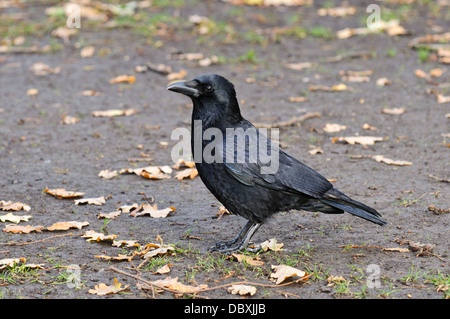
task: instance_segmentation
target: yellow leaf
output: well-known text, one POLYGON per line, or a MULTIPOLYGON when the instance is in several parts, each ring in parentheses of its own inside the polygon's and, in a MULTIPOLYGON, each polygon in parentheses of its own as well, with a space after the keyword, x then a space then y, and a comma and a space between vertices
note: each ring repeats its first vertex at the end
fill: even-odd
POLYGON ((147 204, 142 204, 142 211, 134 211, 129 215, 135 217, 140 216, 149 215, 154 218, 163 218, 167 217, 169 213, 175 211, 175 207, 170 207, 160 210, 159 211, 156 204, 152 206, 153 205, 147 204))
POLYGON ((34 231, 39 232, 45 229, 45 227, 40 225, 38 226, 30 226, 32 225, 22 226, 10 225, 3 229, 4 232, 19 233, 23 233, 27 234, 34 231))
POLYGON ((162 286, 178 292, 182 294, 186 294, 186 293, 190 294, 197 293, 206 288, 207 288, 207 285, 201 285, 196 287, 194 286, 185 285, 179 282, 178 281, 178 277, 173 278, 169 277, 166 278, 166 279, 154 281, 150 283, 158 286, 162 286))
POLYGON ((253 258, 253 257, 242 254, 239 254, 233 253, 231 256, 235 258, 240 262, 244 262, 250 265, 258 267, 264 265, 264 262, 259 260, 258 261, 259 257, 257 257, 253 258))
POLYGON ((190 177, 188 178, 192 179, 198 175, 198 170, 195 168, 188 168, 184 170, 177 173, 176 173, 175 177, 179 180, 181 180, 185 178, 186 178, 190 177))
POLYGON ((29 205, 18 202, 6 201, 1 200, 3 201, 0 201, 0 210, 7 211, 18 211, 23 209, 24 211, 28 211, 31 209, 29 205))
POLYGON ((347 126, 346 125, 342 125, 334 123, 326 123, 326 124, 323 130, 328 133, 332 133, 341 131, 342 130, 346 130, 347 128, 347 126))
POLYGON ((8 213, 8 214, 0 216, 0 221, 4 222, 6 221, 16 223, 18 223, 22 221, 27 221, 33 216, 29 215, 21 216, 13 215, 12 213, 8 213))
POLYGON ((119 175, 117 171, 117 170, 112 171, 105 169, 107 170, 101 170, 98 175, 98 176, 103 178, 104 179, 111 179, 119 175))
POLYGON ((272 238, 260 244, 261 248, 265 251, 269 250, 276 251, 281 251, 283 246, 284 246, 284 243, 279 242, 274 238, 272 238))
POLYGON ((113 234, 109 235, 105 235, 101 233, 98 233, 94 231, 90 230, 91 231, 86 231, 85 234, 81 237, 85 238, 89 238, 86 240, 90 242, 93 241, 98 241, 96 242, 102 241, 113 240, 119 236, 113 234))
POLYGON ((19 262, 25 263, 26 259, 26 258, 21 257, 23 258, 11 258, 1 259, 0 262, 0 270, 1 270, 7 267, 12 267, 16 264, 21 263, 19 262))
POLYGON ((35 88, 31 88, 27 90, 27 95, 32 96, 34 96, 38 94, 39 92, 39 90, 35 88))

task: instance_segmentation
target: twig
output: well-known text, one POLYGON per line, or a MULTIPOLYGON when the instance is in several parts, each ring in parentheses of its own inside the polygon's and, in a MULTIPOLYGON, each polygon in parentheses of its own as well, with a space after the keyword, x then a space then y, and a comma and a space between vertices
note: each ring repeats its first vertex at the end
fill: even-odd
POLYGON ((291 126, 297 123, 300 123, 308 119, 316 117, 320 117, 320 113, 315 112, 313 113, 309 112, 299 117, 294 117, 289 120, 285 121, 277 122, 269 124, 263 123, 254 123, 254 126, 258 128, 275 128, 291 126))
MULTIPOLYGON (((276 285, 272 284, 264 284, 245 281, 234 282, 218 286, 207 288, 199 289, 199 291, 194 293, 194 294, 223 288, 234 285, 239 285, 244 284, 248 285, 259 286, 267 288, 277 288, 297 283, 306 281, 312 274, 303 277, 297 280, 281 284, 276 285)), ((118 269, 112 266, 106 270, 108 270, 116 272, 121 274, 127 276, 131 277, 148 285, 153 288, 155 287, 178 295, 183 294, 187 294, 180 291, 174 290, 161 286, 137 276, 118 269)))
POLYGON ((436 175, 429 174, 428 176, 431 178, 440 182, 450 183, 450 179, 446 179, 435 176, 436 175))
POLYGON ((40 240, 29 242, 23 242, 25 241, 19 242, 1 243, 0 242, 0 246, 17 246, 34 244, 39 243, 55 238, 73 235, 81 235, 79 234, 67 233, 69 234, 63 234, 51 236, 40 240))

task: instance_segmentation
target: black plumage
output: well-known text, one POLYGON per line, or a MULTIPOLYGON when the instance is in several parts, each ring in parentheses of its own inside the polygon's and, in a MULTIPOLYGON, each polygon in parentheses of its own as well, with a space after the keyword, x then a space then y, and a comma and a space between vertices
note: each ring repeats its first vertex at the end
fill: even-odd
POLYGON ((275 145, 248 121, 242 117, 233 84, 223 77, 215 74, 207 74, 190 81, 181 81, 170 84, 168 90, 184 94, 190 97, 193 103, 192 124, 192 133, 197 129, 193 126, 201 124, 201 134, 191 134, 191 147, 200 177, 211 193, 230 211, 247 219, 247 223, 237 237, 230 241, 216 243, 211 250, 227 253, 245 248, 252 236, 268 217, 278 212, 296 209, 334 214, 349 213, 380 225, 386 224, 375 209, 352 199, 335 189, 331 183, 316 171, 289 155, 275 145), (215 139, 204 139, 203 134, 209 129, 213 129, 215 139), (247 134, 226 134, 230 132, 244 132, 247 134), (210 154, 211 159, 204 156, 210 154), (211 152, 205 154, 206 149, 211 152))

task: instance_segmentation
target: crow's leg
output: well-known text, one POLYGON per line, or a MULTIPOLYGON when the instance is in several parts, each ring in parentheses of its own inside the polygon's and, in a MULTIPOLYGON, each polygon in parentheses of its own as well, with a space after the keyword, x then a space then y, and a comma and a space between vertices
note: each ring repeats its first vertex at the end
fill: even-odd
POLYGON ((238 235, 233 240, 224 242, 223 241, 217 242, 214 246, 210 248, 210 251, 215 251, 223 253, 230 253, 235 251, 239 251, 247 246, 251 238, 261 225, 261 223, 256 223, 249 220, 238 235))

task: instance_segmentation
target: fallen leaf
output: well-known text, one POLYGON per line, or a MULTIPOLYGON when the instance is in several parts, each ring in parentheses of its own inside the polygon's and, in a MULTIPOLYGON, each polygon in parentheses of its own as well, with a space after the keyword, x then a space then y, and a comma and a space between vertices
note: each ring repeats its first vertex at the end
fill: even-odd
POLYGON ((333 133, 348 129, 346 125, 342 125, 333 123, 326 123, 326 124, 323 130, 328 133, 333 133))
POLYGON ((96 205, 100 206, 106 203, 106 199, 110 197, 110 196, 105 197, 103 196, 96 198, 90 198, 74 200, 75 205, 86 204, 96 205))
POLYGON ((0 270, 1 270, 7 267, 15 267, 13 266, 21 262, 24 263, 26 262, 26 258, 22 258, 24 257, 20 258, 12 258, 0 259, 0 270))
POLYGON ((109 117, 124 116, 128 116, 136 114, 139 112, 137 109, 133 108, 128 108, 130 109, 122 109, 124 110, 117 109, 113 109, 101 111, 94 111, 90 114, 95 117, 109 117))
POLYGON ((178 281, 178 277, 173 278, 169 277, 166 278, 162 280, 152 281, 151 284, 153 284, 157 286, 162 286, 172 290, 175 291, 179 292, 181 294, 192 294, 197 293, 206 288, 207 288, 207 285, 193 286, 185 285, 179 282, 178 281))
POLYGON ((383 248, 383 251, 400 252, 407 252, 411 251, 407 248, 404 248, 394 247, 392 248, 383 248))
POLYGON ((84 58, 91 57, 92 57, 95 51, 95 47, 93 46, 85 46, 87 47, 83 47, 80 52, 80 56, 84 58))
POLYGON ((136 77, 133 75, 121 75, 111 79, 110 80, 109 82, 112 84, 125 83, 131 83, 131 84, 135 82, 136 81, 136 77))
POLYGON ((64 115, 62 118, 61 122, 62 124, 71 125, 78 123, 81 120, 78 117, 74 116, 64 115))
POLYGON ((188 168, 176 173, 175 177, 179 180, 183 180, 184 178, 188 178, 192 179, 196 177, 198 174, 198 170, 195 168, 188 168))
POLYGON ((287 279, 293 277, 293 276, 304 277, 308 274, 305 272, 290 266, 284 265, 272 265, 271 267, 274 271, 270 276, 270 277, 275 279, 275 282, 277 285, 281 283, 287 279))
POLYGON ((34 88, 31 88, 27 90, 27 95, 32 96, 34 96, 38 94, 39 92, 39 90, 34 88))
POLYGON ((376 142, 384 140, 383 139, 383 137, 365 136, 356 136, 352 137, 339 137, 333 138, 332 143, 339 142, 344 142, 350 144, 372 145, 376 142))
POLYGON ((375 127, 368 124, 369 123, 364 123, 362 127, 364 130, 377 130, 379 129, 375 127))
POLYGON ((118 256, 97 255, 94 255, 95 259, 96 258, 108 260, 121 261, 127 260, 126 261, 130 262, 133 258, 135 256, 131 255, 118 254, 118 256))
POLYGON ((341 83, 331 86, 331 87, 319 85, 317 86, 311 86, 309 87, 309 91, 318 91, 335 92, 347 90, 348 86, 342 83, 341 83))
POLYGON ((261 243, 260 246, 263 250, 264 251, 270 250, 275 251, 281 251, 283 246, 284 246, 284 243, 278 242, 275 238, 271 238, 273 239, 270 239, 261 243))
POLYGON ((406 112, 407 111, 403 108, 396 108, 388 109, 390 108, 386 108, 382 109, 381 113, 385 114, 396 115, 400 115, 406 112))
POLYGON ((133 247, 140 247, 140 245, 137 241, 133 240, 127 240, 129 241, 123 240, 113 240, 112 246, 119 247, 120 247, 124 246, 128 248, 133 247))
POLYGON ((58 67, 53 69, 48 66, 48 65, 41 62, 36 62, 38 63, 34 63, 30 68, 30 69, 35 75, 40 76, 44 76, 50 74, 56 74, 60 72, 61 68, 58 67))
POLYGON ((140 216, 149 215, 154 218, 163 218, 167 217, 169 213, 174 211, 177 210, 173 207, 170 207, 160 210, 159 211, 156 204, 153 205, 149 204, 143 204, 142 207, 142 211, 137 211, 135 210, 129 215, 135 217, 140 216))
POLYGON ((250 294, 248 295, 252 296, 256 293, 257 289, 253 286, 245 285, 242 284, 238 285, 233 285, 227 288, 228 292, 230 292, 235 295, 237 294, 241 295, 245 295, 250 294))
POLYGON ((306 97, 301 96, 299 97, 289 97, 289 101, 292 102, 303 102, 308 101, 308 98, 306 97))
POLYGON ((444 70, 439 68, 435 68, 431 70, 430 69, 429 75, 432 77, 439 77, 443 74, 444 70))
POLYGON ((329 275, 326 280, 330 285, 330 283, 345 282, 346 280, 343 276, 339 276, 329 275))
POLYGON ((170 272, 170 268, 169 267, 173 265, 169 263, 170 264, 167 264, 161 267, 155 271, 155 274, 165 274, 170 272))
POLYGON ((167 79, 170 81, 179 80, 183 79, 187 76, 187 72, 183 69, 181 71, 177 72, 172 72, 167 75, 167 79))
POLYGON ((28 220, 32 217, 31 215, 27 215, 23 216, 14 215, 11 213, 9 213, 5 215, 0 215, 0 221, 3 222, 7 222, 5 221, 16 223, 18 223, 22 221, 30 221, 28 220))
POLYGON ((84 238, 89 238, 85 241, 91 242, 92 241, 98 241, 96 242, 102 241, 113 240, 119 236, 113 234, 107 235, 103 235, 105 234, 94 232, 96 231, 88 230, 90 231, 86 231, 82 236, 84 238))
POLYGON ((118 281, 115 277, 114 280, 114 284, 110 286, 108 286, 103 283, 98 284, 100 285, 95 285, 95 288, 88 291, 91 294, 99 295, 101 296, 109 294, 114 294, 124 290, 128 288, 129 286, 130 285, 126 285, 122 288, 121 289, 122 284, 118 282, 118 281))
POLYGON ((233 253, 231 256, 237 259, 239 263, 240 262, 244 262, 247 264, 258 267, 264 265, 264 262, 258 259, 260 259, 258 256, 254 257, 242 254, 233 253))
POLYGON ((320 16, 328 16, 339 17, 356 14, 357 9, 353 6, 344 6, 342 7, 326 8, 322 8, 318 9, 317 14, 320 16))
POLYGON ((18 211, 23 209, 24 211, 28 211, 32 208, 29 205, 21 203, 22 202, 3 201, 4 200, 0 201, 0 210, 7 211, 18 211))
POLYGON ((307 68, 311 68, 314 64, 310 62, 302 62, 300 63, 291 63, 285 64, 286 67, 290 69, 299 71, 304 69, 307 68))
POLYGON ((195 162, 191 161, 186 161, 183 159, 179 159, 176 164, 171 167, 178 170, 182 167, 186 167, 191 168, 195 167, 195 162))
POLYGON ((373 33, 377 33, 385 31, 391 36, 404 35, 408 34, 408 32, 404 27, 400 26, 398 20, 394 20, 386 21, 381 20, 371 24, 371 27, 353 28, 347 28, 336 32, 337 39, 346 39, 355 35, 365 35, 373 33))
POLYGON ((82 196, 86 194, 82 192, 66 191, 65 189, 45 189, 44 192, 54 196, 61 199, 64 198, 74 198, 82 196))
POLYGON ((45 227, 40 225, 38 226, 30 226, 32 225, 23 226, 13 225, 9 225, 3 229, 4 232, 19 233, 23 233, 27 234, 34 231, 39 232, 40 232, 45 229, 45 227))
POLYGON ((146 166, 148 167, 138 168, 134 168, 122 169, 119 174, 128 173, 133 173, 149 179, 169 179, 171 175, 169 175, 172 171, 172 169, 168 166, 146 166))
POLYGON ((118 171, 116 170, 111 171, 107 169, 105 170, 101 170, 98 175, 98 176, 103 178, 104 179, 111 179, 119 175, 118 171))
POLYGON ((127 205, 119 206, 117 209, 123 213, 129 213, 139 207, 139 204, 135 203, 131 204, 133 205, 127 205))
POLYGON ((377 79, 376 84, 378 86, 385 86, 391 84, 391 81, 385 77, 384 77, 377 79))
POLYGON ((99 96, 103 94, 102 92, 98 92, 94 90, 85 90, 80 92, 77 94, 84 96, 99 96))
POLYGON ((59 222, 52 225, 46 228, 46 229, 50 231, 61 230, 67 230, 71 228, 75 228, 80 229, 83 227, 88 226, 89 224, 87 221, 83 222, 73 221, 69 221, 67 222, 59 222))
POLYGON ((99 213, 97 216, 98 219, 102 218, 111 219, 115 219, 122 214, 121 213, 120 211, 112 211, 114 212, 106 213, 99 213))
POLYGON ((387 158, 382 155, 371 155, 373 156, 369 156, 378 162, 380 162, 391 165, 402 166, 407 166, 412 165, 412 162, 405 161, 399 160, 394 160, 387 158))
POLYGON ((322 148, 318 147, 315 147, 308 151, 308 152, 310 155, 323 154, 323 152, 322 148))
POLYGON ((441 94, 437 94, 437 101, 439 104, 448 103, 450 102, 450 96, 445 96, 441 94))

